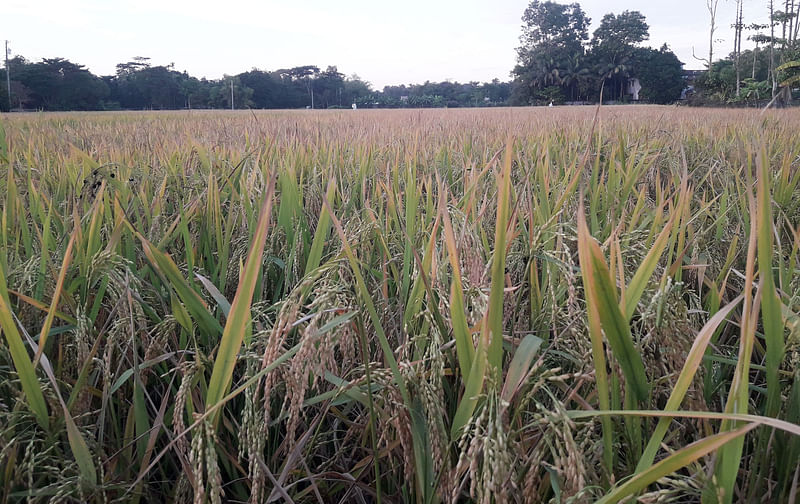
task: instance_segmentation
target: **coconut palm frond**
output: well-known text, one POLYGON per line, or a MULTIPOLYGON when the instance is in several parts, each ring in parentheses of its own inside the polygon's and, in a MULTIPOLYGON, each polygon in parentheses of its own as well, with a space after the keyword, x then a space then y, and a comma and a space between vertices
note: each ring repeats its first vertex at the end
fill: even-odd
POLYGON ((779 84, 784 87, 792 86, 796 84, 800 83, 800 74, 797 74, 786 79, 779 84))
POLYGON ((800 60, 793 60, 795 61, 790 61, 783 64, 777 67, 776 70, 781 71, 782 71, 794 68, 800 68, 800 60))

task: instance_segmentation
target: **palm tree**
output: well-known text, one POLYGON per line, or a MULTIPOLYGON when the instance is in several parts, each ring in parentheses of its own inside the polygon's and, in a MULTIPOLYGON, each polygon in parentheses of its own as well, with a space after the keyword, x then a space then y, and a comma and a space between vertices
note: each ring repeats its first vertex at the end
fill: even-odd
POLYGON ((538 58, 533 69, 533 82, 536 87, 545 87, 551 85, 559 85, 561 82, 561 71, 555 63, 554 58, 538 58))
POLYGON ((614 81, 617 77, 619 81, 619 93, 618 97, 621 99, 624 98, 625 85, 629 76, 628 72, 629 68, 626 61, 618 62, 608 61, 598 65, 598 73, 601 77, 601 81, 608 80, 614 81))
MULTIPOLYGON (((780 83, 780 86, 785 87, 790 87, 796 84, 800 83, 800 72, 794 71, 792 75, 789 76, 780 83)), ((788 70, 800 69, 800 60, 794 60, 785 63, 776 68, 777 72, 778 71, 784 72, 788 70)))
POLYGON ((584 58, 578 53, 567 58, 563 66, 561 80, 561 84, 567 87, 572 101, 575 101, 580 91, 581 86, 587 82, 590 76, 591 72, 584 64, 584 58))

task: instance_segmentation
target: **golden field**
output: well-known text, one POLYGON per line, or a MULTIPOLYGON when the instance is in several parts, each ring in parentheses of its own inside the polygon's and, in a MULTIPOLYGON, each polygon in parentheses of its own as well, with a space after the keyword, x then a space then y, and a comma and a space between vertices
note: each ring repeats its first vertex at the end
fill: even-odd
POLYGON ((797 111, 692 110, 678 107, 624 106, 497 109, 18 114, 0 116, 0 327, 0 501, 5 502, 419 502, 618 502, 635 495, 642 502, 798 502, 800 455, 800 115, 797 111))

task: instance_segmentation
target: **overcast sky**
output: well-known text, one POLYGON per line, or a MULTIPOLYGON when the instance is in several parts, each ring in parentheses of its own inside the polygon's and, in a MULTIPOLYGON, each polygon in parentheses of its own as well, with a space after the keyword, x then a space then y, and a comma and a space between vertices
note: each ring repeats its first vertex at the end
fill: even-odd
MULTIPOLYGON (((415 83, 427 80, 488 81, 495 77, 506 81, 514 64, 522 16, 527 0, 411 0, 387 2, 379 0, 112 0, 4 0, 0 39, 8 39, 11 52, 35 61, 44 57, 65 57, 101 75, 113 74, 117 63, 130 60, 134 56, 149 56, 154 64, 175 63, 175 68, 199 77, 215 78, 256 68, 270 70, 308 64, 321 66, 335 65, 346 75, 356 73, 379 89, 388 84, 415 83)), ((702 68, 703 64, 691 57, 693 46, 699 56, 708 54, 708 14, 705 0, 582 0, 581 4, 592 21, 591 32, 605 13, 639 9, 650 24, 650 46, 659 47, 666 42, 688 68, 702 68)), ((720 56, 731 51, 733 43, 734 0, 719 0, 716 53, 720 56)), ((744 0, 745 24, 766 21, 766 0, 744 0)))

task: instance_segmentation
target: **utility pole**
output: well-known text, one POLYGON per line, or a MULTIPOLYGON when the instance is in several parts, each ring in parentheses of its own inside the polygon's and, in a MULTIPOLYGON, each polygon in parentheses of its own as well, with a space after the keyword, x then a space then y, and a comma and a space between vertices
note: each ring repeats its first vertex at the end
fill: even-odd
POLYGON ((233 81, 232 78, 230 82, 231 92, 231 110, 233 110, 235 109, 234 104, 234 92, 233 81))
POLYGON ((7 90, 9 110, 10 111, 12 107, 11 91, 10 80, 10 74, 8 54, 9 54, 8 47, 8 40, 5 40, 5 65, 7 90))

